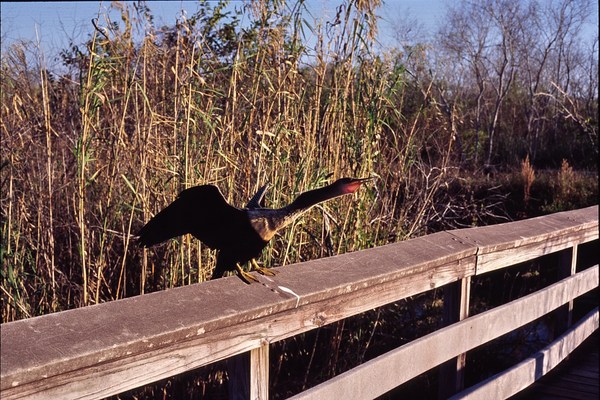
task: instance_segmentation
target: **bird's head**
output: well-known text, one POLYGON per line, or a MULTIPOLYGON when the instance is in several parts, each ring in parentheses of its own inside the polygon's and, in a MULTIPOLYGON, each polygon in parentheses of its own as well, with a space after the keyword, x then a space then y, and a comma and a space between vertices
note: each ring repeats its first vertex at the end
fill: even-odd
POLYGON ((333 183, 333 186, 337 187, 337 188, 341 194, 349 194, 353 193, 364 183, 372 180, 375 178, 372 177, 368 178, 342 178, 333 183))

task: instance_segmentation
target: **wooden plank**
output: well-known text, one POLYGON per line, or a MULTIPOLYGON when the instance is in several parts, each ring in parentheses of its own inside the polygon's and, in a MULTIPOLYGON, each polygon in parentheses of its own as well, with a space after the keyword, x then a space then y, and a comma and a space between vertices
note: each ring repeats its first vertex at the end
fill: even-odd
POLYGON ((492 398, 499 399, 505 399, 521 391, 539 379, 557 365, 599 327, 599 312, 597 307, 588 314, 570 330, 548 346, 520 363, 452 397, 451 400, 473 400, 480 399, 484 400, 492 398))
POLYGON ((532 321, 598 286, 598 266, 595 266, 537 292, 443 328, 369 361, 291 398, 295 400, 341 398, 348 400, 374 398, 381 395, 453 357, 470 350, 532 321))
MULTIPOLYGON (((576 243, 571 249, 561 250, 558 262, 558 279, 562 279, 565 277, 570 276, 576 273, 578 246, 576 243)), ((558 336, 570 327, 572 323, 573 301, 570 301, 569 303, 557 310, 554 328, 555 336, 558 336)))
POLYGON ((597 239, 598 226, 588 230, 573 232, 565 236, 551 237, 544 235, 538 235, 539 241, 533 243, 521 244, 516 240, 514 248, 494 251, 490 253, 481 253, 478 256, 477 269, 477 275, 488 272, 527 261, 549 254, 570 248, 573 244, 582 243, 597 239))
POLYGON ((269 400, 269 345, 268 343, 258 348, 251 350, 250 357, 250 399, 255 400, 269 400))
POLYGON ((450 231, 448 232, 466 243, 471 243, 478 246, 477 274, 480 274, 509 266, 571 247, 575 244, 579 244, 598 239, 598 205, 587 208, 544 216, 516 222, 450 231))
MULTIPOLYGON (((27 394, 40 397, 97 398, 117 393, 260 347, 265 343, 291 336, 340 319, 473 275, 475 271, 475 253, 492 249, 494 244, 473 242, 454 232, 444 232, 370 250, 279 268, 280 273, 274 280, 259 276, 263 284, 246 286, 234 277, 30 319, 2 325, 1 336, 2 341, 0 375, 2 398, 16 398, 27 394)), ((577 241, 597 238, 597 207, 545 216, 546 228, 557 232, 549 239, 581 230, 584 234, 577 241)), ((498 237, 499 249, 514 247, 515 240, 498 237)), ((521 221, 509 227, 517 231, 531 222, 521 221)), ((539 236, 532 235, 522 243, 540 241, 539 236)))
POLYGON ((236 276, 218 280, 6 324, 2 326, 1 388, 3 400, 27 396, 34 398, 101 398, 184 372, 347 317, 461 279, 474 273, 476 248, 446 233, 442 233, 354 253, 279 268, 279 274, 274 279, 258 276, 263 284, 244 285, 236 276))
POLYGON ((535 399, 538 400, 548 400, 560 396, 565 395, 569 398, 579 400, 595 400, 599 398, 600 391, 599 378, 599 371, 598 343, 599 333, 597 329, 593 334, 588 337, 583 343, 564 360, 548 374, 541 378, 524 390, 515 395, 510 399, 519 400, 535 399))
MULTIPOLYGON (((459 281, 445 286, 444 289, 444 302, 443 319, 444 327, 467 318, 469 314, 469 306, 471 277, 466 277, 459 281)), ((438 399, 446 399, 450 396, 460 391, 464 388, 464 374, 466 363, 466 353, 462 353, 456 357, 440 365, 438 399)))

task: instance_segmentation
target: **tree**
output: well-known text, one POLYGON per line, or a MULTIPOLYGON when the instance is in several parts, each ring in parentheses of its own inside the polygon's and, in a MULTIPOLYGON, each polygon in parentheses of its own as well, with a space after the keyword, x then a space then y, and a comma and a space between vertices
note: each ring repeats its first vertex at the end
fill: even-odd
POLYGON ((478 2, 464 0, 449 7, 446 22, 440 27, 435 44, 444 66, 439 75, 448 87, 453 87, 453 94, 464 96, 462 142, 471 141, 473 164, 478 166, 482 155, 486 166, 513 154, 520 160, 527 152, 535 163, 541 146, 545 146, 545 162, 550 162, 560 154, 574 156, 574 150, 557 152, 557 146, 565 143, 559 139, 566 134, 577 135, 576 131, 583 132, 572 144, 573 149, 585 138, 588 144, 595 145, 597 134, 597 79, 593 71, 597 71, 597 46, 585 51, 581 28, 590 16, 591 0, 556 0, 552 1, 488 0, 478 2))

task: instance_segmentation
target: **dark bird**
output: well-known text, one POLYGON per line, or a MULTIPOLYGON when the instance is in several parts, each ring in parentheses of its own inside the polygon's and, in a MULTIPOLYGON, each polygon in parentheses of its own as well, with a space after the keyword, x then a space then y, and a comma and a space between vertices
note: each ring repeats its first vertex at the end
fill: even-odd
POLYGON ((263 208, 261 204, 268 185, 261 187, 243 210, 229 205, 217 187, 212 185, 197 186, 182 191, 177 199, 151 219, 138 233, 140 246, 148 247, 178 236, 190 233, 210 248, 218 250, 217 263, 211 279, 221 278, 225 271, 236 271, 244 282, 258 281, 254 276, 244 271, 240 264, 251 261, 251 269, 265 275, 274 275, 274 272, 258 265, 256 259, 274 235, 316 204, 340 196, 353 193, 365 182, 373 178, 342 178, 327 186, 302 193, 291 204, 278 209, 263 208))

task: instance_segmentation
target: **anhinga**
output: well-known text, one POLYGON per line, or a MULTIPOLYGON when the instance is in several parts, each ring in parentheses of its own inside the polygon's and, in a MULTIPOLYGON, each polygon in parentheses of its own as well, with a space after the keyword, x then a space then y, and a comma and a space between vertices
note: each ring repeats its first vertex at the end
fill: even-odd
POLYGON ((211 279, 221 278, 225 271, 237 271, 243 282, 258 281, 254 276, 244 271, 240 265, 251 260, 251 269, 265 275, 274 275, 274 272, 259 266, 255 260, 274 235, 313 206, 330 199, 355 192, 365 182, 373 178, 342 178, 327 186, 302 193, 291 204, 278 209, 263 208, 260 204, 269 185, 262 186, 243 210, 229 205, 217 187, 212 185, 197 186, 182 191, 177 199, 151 219, 138 233, 140 244, 145 248, 178 236, 189 233, 204 243, 210 248, 219 250, 215 269, 211 279))

